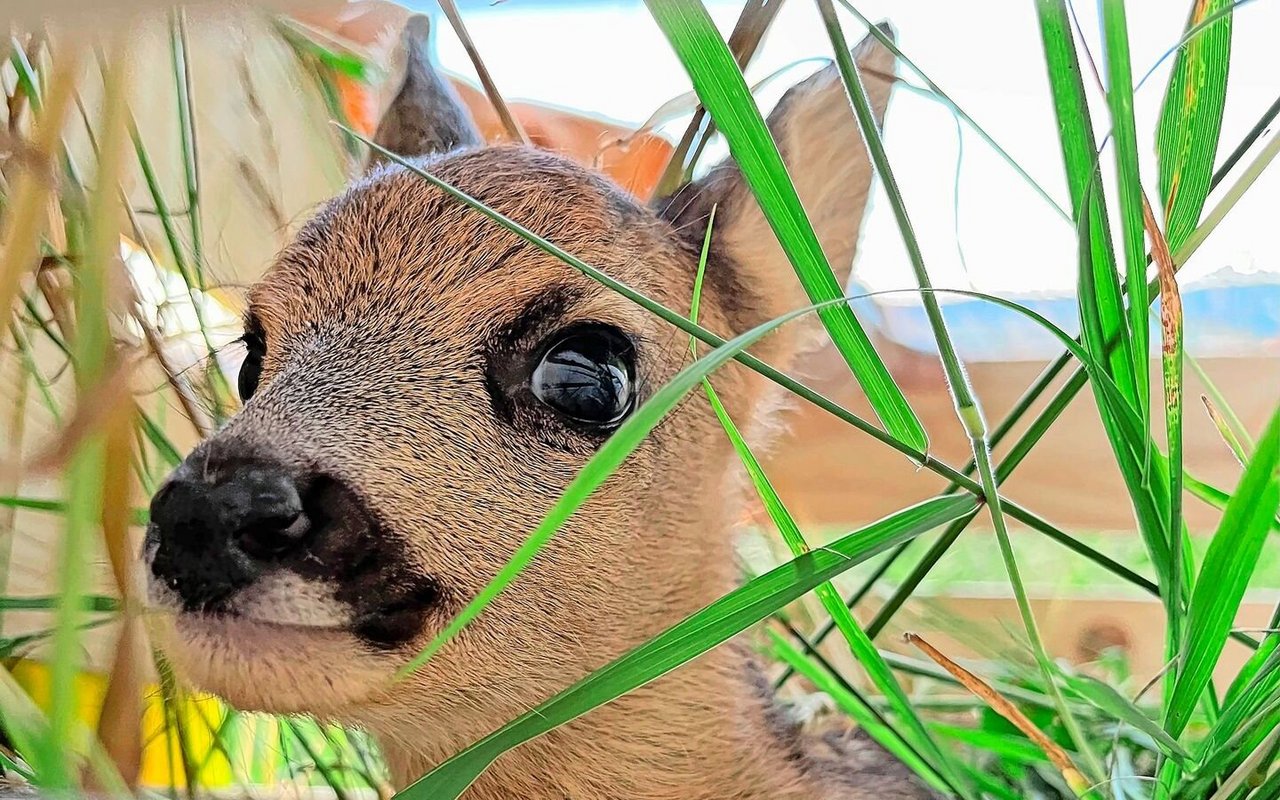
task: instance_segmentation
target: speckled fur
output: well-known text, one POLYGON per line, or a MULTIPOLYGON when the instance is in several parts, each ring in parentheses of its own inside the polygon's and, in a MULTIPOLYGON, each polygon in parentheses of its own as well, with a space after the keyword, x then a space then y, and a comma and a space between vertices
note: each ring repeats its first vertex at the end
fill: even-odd
MULTIPOLYGON (((611 323, 637 339, 641 400, 688 362, 687 336, 473 212, 400 167, 381 167, 357 182, 312 218, 251 295, 250 305, 268 343, 261 389, 209 446, 274 449, 290 463, 337 474, 356 488, 402 552, 405 571, 439 578, 442 599, 419 636, 398 650, 374 649, 343 630, 236 620, 163 623, 158 633, 182 675, 243 707, 306 713, 367 727, 380 738, 400 784, 732 589, 738 577, 729 529, 739 510, 728 489, 740 483, 734 457, 705 401, 694 395, 667 419, 563 528, 513 586, 410 680, 392 685, 393 672, 494 575, 600 443, 568 429, 535 403, 514 401, 501 410, 502 377, 552 332, 581 319, 611 323)), ((899 764, 854 736, 823 740, 802 735, 775 709, 746 647, 732 642, 651 684, 503 756, 465 795, 468 800, 580 798, 900 800, 927 796, 899 764)), ((688 308, 706 211, 720 205, 701 321, 712 330, 733 333, 806 302, 803 293, 735 167, 724 165, 653 212, 598 175, 546 152, 509 146, 425 157, 423 167, 636 289, 680 311, 688 308)), ((834 67, 791 90, 770 121, 835 270, 848 274, 871 173, 834 67)), ((732 414, 762 443, 781 403, 778 392, 733 364, 714 378, 732 414)), ((813 336, 812 322, 775 334, 752 352, 785 369, 813 336)), ((893 68, 885 49, 863 45, 858 54, 863 66, 883 74, 893 68)), ((872 79, 873 105, 883 113, 889 83, 872 79)))

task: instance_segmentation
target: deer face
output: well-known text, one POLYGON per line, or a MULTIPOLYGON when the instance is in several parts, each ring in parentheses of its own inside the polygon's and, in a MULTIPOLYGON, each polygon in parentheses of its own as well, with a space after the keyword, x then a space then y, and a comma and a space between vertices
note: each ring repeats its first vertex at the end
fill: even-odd
MULTIPOLYGON (((349 188, 309 221, 248 298, 242 412, 189 456, 154 497, 146 548, 153 604, 173 612, 161 616, 158 638, 183 676, 240 706, 374 721, 408 714, 480 733, 620 654, 732 587, 735 570, 725 530, 731 454, 706 404, 695 398, 673 414, 571 519, 514 585, 410 680, 393 686, 394 673, 488 582, 610 433, 689 359, 687 336, 442 193, 401 166, 382 166, 349 188)), ((688 309, 707 213, 718 208, 703 304, 703 324, 722 333, 738 331, 807 302, 735 167, 724 165, 655 211, 640 205, 607 180, 557 156, 529 148, 471 148, 421 159, 422 167, 632 287, 677 310, 688 309)), ((862 144, 833 68, 792 89, 770 121, 832 264, 847 272, 870 177, 862 144)), ((413 22, 405 85, 379 131, 387 148, 416 155, 440 146, 476 145, 474 132, 414 43, 421 23, 413 22)), ((746 424, 771 405, 762 387, 731 370, 716 378, 733 414, 746 424)), ((801 348, 801 331, 792 331, 755 352, 783 365, 801 348)), ((875 75, 892 70, 885 50, 864 43, 858 58, 875 75)), ((889 81, 871 77, 874 105, 883 111, 889 81)))

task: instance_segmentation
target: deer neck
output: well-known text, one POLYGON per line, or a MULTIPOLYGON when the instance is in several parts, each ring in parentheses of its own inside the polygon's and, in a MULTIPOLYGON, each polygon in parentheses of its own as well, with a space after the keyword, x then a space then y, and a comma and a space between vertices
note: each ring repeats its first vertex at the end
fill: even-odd
MULTIPOLYGON (((467 800, 597 798, 635 798, 641 800, 707 800, 729 798, 841 798, 818 784, 807 742, 774 703, 766 680, 746 647, 731 643, 664 677, 502 756, 464 795, 467 800)), ((402 730, 386 731, 382 743, 397 787, 404 787, 465 745, 448 732, 419 729, 416 736, 402 730)))

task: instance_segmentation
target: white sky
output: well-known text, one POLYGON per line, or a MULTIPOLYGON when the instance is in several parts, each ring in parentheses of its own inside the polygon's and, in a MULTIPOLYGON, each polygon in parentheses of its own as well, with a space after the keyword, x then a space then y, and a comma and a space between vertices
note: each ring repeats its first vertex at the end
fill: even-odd
MULTIPOLYGON (((895 93, 886 124, 887 148, 936 284, 1008 293, 1073 293, 1076 265, 1074 232, 972 130, 963 132, 964 157, 956 196, 957 127, 948 109, 909 90, 895 93), (957 242, 963 247, 968 269, 962 267, 957 242)), ((535 3, 509 0, 496 6, 464 5, 468 27, 504 95, 578 108, 638 125, 663 103, 690 89, 688 79, 641 2, 535 3)), ((1023 0, 965 3, 936 0, 862 0, 855 5, 871 19, 888 19, 897 27, 900 47, 1064 206, 1068 203, 1033 4, 1023 0)), ((1236 11, 1231 72, 1220 155, 1229 152, 1280 92, 1280 0, 1256 0, 1236 11)), ((1188 281, 1230 266, 1238 271, 1280 273, 1280 167, 1266 172, 1185 269, 1188 281)), ((747 75, 752 83, 796 60, 831 54, 814 2, 789 0, 747 75)), ((914 286, 899 233, 882 198, 870 212, 856 269, 856 279, 874 289, 914 286)), ((1139 78, 1180 38, 1190 2, 1130 0, 1128 10, 1135 79, 1139 78)), ((1154 131, 1171 57, 1136 95, 1138 141, 1145 187, 1155 199, 1154 131)), ((449 28, 440 25, 439 50, 444 67, 470 77, 474 72, 449 28)), ((1096 3, 1076 3, 1094 58, 1100 58, 1096 3)), ((816 68, 811 61, 760 93, 766 108, 790 84, 816 68)), ((731 29, 742 2, 707 2, 723 33, 731 29)), ((1106 126, 1105 108, 1086 69, 1086 85, 1094 94, 1096 128, 1106 126)), ((863 33, 855 18, 846 14, 846 35, 852 42, 863 33)), ((415 6, 432 8, 433 0, 418 0, 415 6)), ((669 126, 678 134, 685 121, 669 126)))

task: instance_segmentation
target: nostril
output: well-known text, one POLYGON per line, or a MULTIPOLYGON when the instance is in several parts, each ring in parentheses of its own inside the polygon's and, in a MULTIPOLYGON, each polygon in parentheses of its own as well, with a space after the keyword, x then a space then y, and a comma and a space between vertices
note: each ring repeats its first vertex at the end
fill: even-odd
POLYGON ((284 515, 256 521, 252 525, 238 529, 235 535, 237 545, 250 557, 261 560, 279 557, 293 550, 306 539, 312 527, 307 517, 299 511, 289 517, 284 515))
POLYGON ((305 540, 312 527, 303 510, 302 501, 296 486, 288 475, 282 472, 255 468, 245 471, 223 487, 224 495, 223 503, 234 541, 250 558, 261 559, 276 558, 292 550, 305 540))

